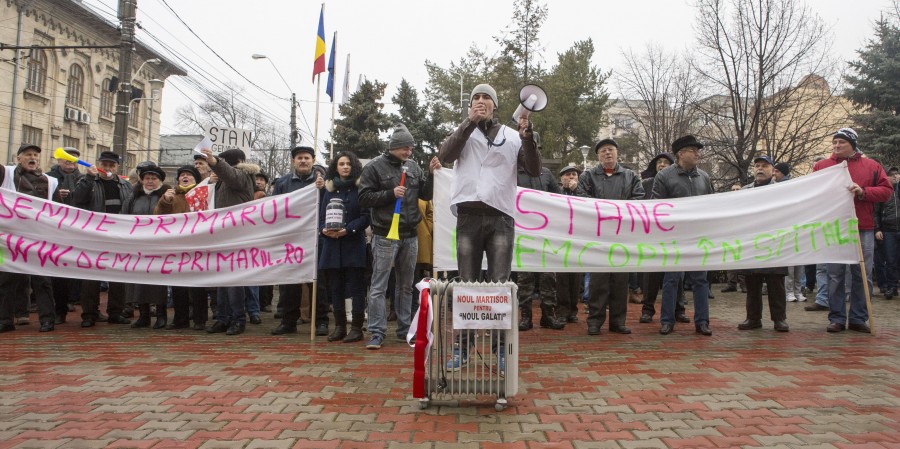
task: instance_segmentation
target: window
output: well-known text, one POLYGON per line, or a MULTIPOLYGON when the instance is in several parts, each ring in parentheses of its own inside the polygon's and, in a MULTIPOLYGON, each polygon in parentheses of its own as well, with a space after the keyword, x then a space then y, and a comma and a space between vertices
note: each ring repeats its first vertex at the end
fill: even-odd
POLYGON ((82 107, 82 100, 85 81, 85 75, 83 70, 78 64, 74 64, 69 68, 66 98, 66 104, 78 107, 82 107))
POLYGON ((132 168, 133 170, 136 165, 136 161, 137 157, 134 153, 128 152, 126 153, 127 167, 131 170, 132 168))
POLYGON ((72 147, 80 150, 80 141, 79 139, 64 135, 63 138, 63 146, 66 147, 72 147))
POLYGON ((110 91, 111 78, 107 78, 103 80, 100 96, 100 116, 105 117, 112 117, 114 110, 114 92, 110 91))
POLYGON ((45 51, 38 49, 32 49, 27 62, 26 85, 27 89, 43 94, 45 91, 47 72, 48 59, 45 51))
POLYGON ((36 128, 30 126, 24 125, 23 128, 21 144, 25 144, 26 143, 41 146, 42 140, 42 129, 36 128))

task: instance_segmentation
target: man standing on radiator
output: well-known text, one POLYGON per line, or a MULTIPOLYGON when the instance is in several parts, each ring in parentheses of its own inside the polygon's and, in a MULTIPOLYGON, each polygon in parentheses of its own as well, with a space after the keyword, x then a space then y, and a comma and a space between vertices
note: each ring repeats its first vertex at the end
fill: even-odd
MULTIPOLYGON (((442 144, 438 156, 442 163, 455 165, 450 197, 451 209, 457 217, 457 252, 459 275, 463 281, 481 281, 506 282, 510 277, 514 236, 514 209, 517 181, 517 168, 521 165, 530 176, 539 176, 541 171, 541 156, 535 143, 527 113, 518 119, 518 131, 506 126, 494 116, 498 103, 496 91, 488 84, 479 84, 471 92, 468 116, 442 144), (487 278, 480 278, 483 255, 487 260, 487 278)), ((464 334, 446 368, 455 371, 467 364, 468 342, 464 334)), ((497 343, 500 369, 505 365, 502 341, 497 343)))

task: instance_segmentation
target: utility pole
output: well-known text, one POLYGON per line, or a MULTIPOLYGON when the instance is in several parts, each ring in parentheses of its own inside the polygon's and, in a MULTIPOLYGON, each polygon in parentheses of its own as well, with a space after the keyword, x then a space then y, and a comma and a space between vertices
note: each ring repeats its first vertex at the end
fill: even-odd
POLYGON ((113 150, 120 158, 121 174, 127 175, 127 170, 131 167, 127 167, 127 146, 129 105, 132 89, 131 81, 132 59, 135 36, 136 8, 136 0, 119 0, 118 15, 121 25, 121 36, 119 60, 119 85, 117 91, 113 150))
POLYGON ((290 128, 290 138, 291 144, 290 149, 292 150, 297 144, 298 137, 296 117, 296 108, 297 104, 296 97, 295 93, 291 93, 291 105, 290 128))

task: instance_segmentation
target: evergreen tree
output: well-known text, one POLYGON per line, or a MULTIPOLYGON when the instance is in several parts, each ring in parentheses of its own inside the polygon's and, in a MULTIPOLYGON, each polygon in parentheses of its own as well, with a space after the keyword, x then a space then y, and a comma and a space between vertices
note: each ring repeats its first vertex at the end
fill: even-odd
POLYGON ((875 37, 869 41, 863 49, 858 51, 858 60, 848 63, 855 73, 845 77, 851 86, 846 93, 848 98, 866 112, 854 116, 854 121, 859 131, 861 148, 869 155, 878 159, 887 166, 900 164, 900 17, 882 18, 875 23, 875 37))
POLYGON ((398 106, 398 114, 391 116, 392 122, 400 122, 406 125, 416 141, 411 158, 422 166, 427 166, 432 156, 436 154, 437 149, 448 131, 440 126, 439 112, 432 108, 433 113, 429 115, 429 106, 420 104, 417 90, 403 78, 396 94, 392 98, 393 103, 398 106))
POLYGON ((382 111, 383 107, 382 101, 387 83, 366 80, 355 93, 351 95, 348 102, 339 106, 341 118, 335 121, 334 139, 335 153, 346 150, 353 151, 361 158, 371 159, 382 153, 387 146, 381 139, 380 135, 390 129, 391 123, 389 116, 382 111))

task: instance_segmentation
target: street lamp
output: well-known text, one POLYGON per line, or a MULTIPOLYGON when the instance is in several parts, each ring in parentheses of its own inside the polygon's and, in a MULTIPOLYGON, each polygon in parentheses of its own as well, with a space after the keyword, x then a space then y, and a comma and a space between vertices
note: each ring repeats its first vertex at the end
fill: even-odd
POLYGON ((590 147, 586 145, 582 145, 579 149, 583 156, 583 160, 584 170, 587 170, 587 157, 589 150, 590 152, 590 147))
POLYGON ((153 79, 149 81, 151 87, 150 89, 151 95, 148 99, 149 103, 147 135, 147 159, 150 159, 150 152, 152 139, 153 107, 153 102, 161 99, 161 89, 164 83, 164 82, 158 79, 153 79))
POLYGON ((272 60, 265 55, 259 54, 254 54, 250 57, 255 60, 264 59, 268 60, 285 85, 291 93, 291 107, 290 130, 291 150, 296 146, 298 136, 296 122, 296 105, 297 103, 295 94, 272 60))

